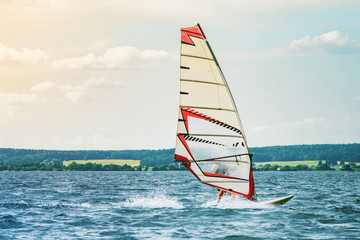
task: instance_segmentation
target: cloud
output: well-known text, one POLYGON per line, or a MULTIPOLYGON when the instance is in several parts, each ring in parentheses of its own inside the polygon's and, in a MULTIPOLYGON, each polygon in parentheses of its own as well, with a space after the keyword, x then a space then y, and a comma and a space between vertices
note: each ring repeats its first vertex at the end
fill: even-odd
POLYGON ((64 68, 73 69, 79 69, 93 67, 95 66, 91 66, 96 62, 96 58, 94 54, 92 53, 90 53, 84 56, 57 60, 52 62, 52 67, 56 69, 64 68))
POLYGON ((317 117, 313 117, 311 118, 307 118, 300 121, 288 122, 283 122, 273 126, 267 126, 269 125, 253 127, 250 129, 255 132, 260 132, 272 130, 289 129, 299 129, 305 127, 310 127, 314 125, 327 123, 327 119, 325 118, 317 117))
POLYGON ((67 86, 63 89, 67 89, 65 90, 64 90, 66 98, 68 98, 71 102, 75 103, 77 102, 86 95, 86 89, 84 87, 78 86, 73 87, 67 86))
POLYGON ((30 63, 32 64, 37 63, 42 61, 46 61, 49 57, 46 53, 37 48, 37 49, 33 50, 35 49, 24 48, 20 51, 13 48, 9 48, 5 45, 1 43, 0 44, 0 62, 8 61, 12 61, 29 64, 30 63))
POLYGON ((56 84, 53 82, 42 82, 37 84, 33 86, 32 86, 30 90, 33 91, 37 92, 46 91, 52 88, 56 88, 56 84))
POLYGON ((310 52, 321 52, 339 54, 343 54, 360 53, 360 42, 356 40, 350 40, 348 34, 342 35, 342 33, 338 31, 331 31, 312 38, 309 34, 302 39, 297 40, 293 40, 288 46, 291 50, 310 52))
POLYGON ((352 98, 356 101, 360 101, 360 96, 355 96, 352 98))
POLYGON ((29 94, 9 93, 6 93, 0 92, 0 115, 3 114, 8 115, 12 115, 17 107, 21 105, 39 104, 43 102, 46 102, 46 99, 40 98, 37 94, 33 93, 29 94))
POLYGON ((92 78, 88 80, 84 83, 84 86, 98 86, 96 87, 103 86, 123 86, 123 83, 121 81, 115 80, 111 80, 103 78, 92 78))
POLYGON ((89 53, 83 56, 76 57, 57 60, 52 62, 52 67, 56 69, 64 68, 71 69, 82 69, 86 68, 105 69, 125 68, 129 69, 134 68, 141 68, 146 67, 153 66, 170 58, 170 54, 168 52, 161 50, 144 50, 142 51, 134 47, 128 46, 121 46, 123 47, 108 48, 103 55, 97 56, 93 53, 89 53))
POLYGON ((57 84, 53 82, 42 82, 32 86, 30 90, 34 92, 45 92, 54 89, 64 93, 64 96, 69 100, 74 103, 78 102, 86 96, 91 88, 96 87, 97 90, 100 87, 119 87, 123 86, 122 82, 117 80, 111 80, 104 78, 90 78, 82 84, 80 85, 65 85, 57 84))

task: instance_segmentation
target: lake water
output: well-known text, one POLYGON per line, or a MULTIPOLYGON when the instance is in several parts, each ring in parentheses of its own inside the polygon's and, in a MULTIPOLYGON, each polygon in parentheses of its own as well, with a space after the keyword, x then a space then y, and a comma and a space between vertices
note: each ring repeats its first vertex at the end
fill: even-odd
POLYGON ((189 172, 183 172, 0 172, 0 239, 360 239, 360 172, 255 172, 255 183, 259 200, 264 201, 292 194, 296 195, 291 201, 279 207, 275 207, 239 199, 231 200, 226 196, 220 204, 216 204, 217 190, 202 184, 189 172))

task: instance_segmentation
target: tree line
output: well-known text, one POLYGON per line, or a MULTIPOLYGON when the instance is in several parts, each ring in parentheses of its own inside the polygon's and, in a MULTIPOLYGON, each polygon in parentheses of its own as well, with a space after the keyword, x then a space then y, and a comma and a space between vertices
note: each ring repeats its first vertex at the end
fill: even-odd
POLYGON ((141 165, 132 167, 126 164, 124 165, 118 165, 114 164, 104 165, 90 162, 85 164, 78 164, 75 162, 73 162, 67 166, 62 165, 62 161, 55 160, 50 162, 25 162, 13 164, 8 164, 0 161, 0 171, 173 171, 186 170, 186 168, 182 166, 175 166, 175 164, 168 164, 170 165, 163 164, 159 166, 152 167, 142 166, 141 165))
MULTIPOLYGON (((26 162, 43 162, 57 160, 61 161, 72 160, 84 160, 107 159, 127 159, 140 160, 140 165, 151 167, 173 164, 174 149, 148 150, 60 150, 40 150, 26 149, 0 148, 0 161, 9 164, 18 164, 26 162)), ((305 145, 274 146, 264 147, 254 147, 249 149, 253 156, 253 162, 289 161, 314 160, 325 160, 329 166, 337 161, 354 162, 360 162, 360 144, 355 143, 353 144, 327 144, 305 145)))
MULTIPOLYGON (((141 166, 141 165, 132 167, 126 164, 121 166, 113 164, 105 165, 94 163, 89 162, 85 164, 78 164, 75 162, 73 162, 67 166, 62 165, 62 161, 54 160, 53 161, 43 162, 26 162, 15 164, 8 164, 0 161, 0 171, 179 171, 188 170, 182 165, 178 166, 173 163, 168 165, 164 164, 157 166, 153 167, 141 166)), ((319 162, 318 166, 310 167, 308 165, 286 166, 288 165, 283 166, 267 164, 257 166, 253 166, 253 171, 330 171, 334 170, 349 171, 360 171, 360 165, 356 165, 355 163, 345 164, 341 165, 340 168, 336 168, 320 161, 319 162)))
POLYGON ((339 166, 334 165, 330 165, 326 162, 324 163, 320 160, 317 166, 309 166, 304 164, 300 164, 295 166, 290 166, 286 165, 284 166, 280 166, 276 164, 272 165, 273 164, 268 164, 256 166, 253 166, 253 171, 333 171, 337 170, 344 171, 360 171, 360 165, 356 165, 355 163, 344 164, 346 163, 341 162, 339 166))
POLYGON ((63 161, 74 160, 88 160, 105 159, 140 160, 141 165, 150 167, 159 166, 163 164, 167 165, 173 163, 174 149, 148 150, 66 150, 42 150, 24 149, 4 148, 0 148, 0 162, 15 164, 26 162, 42 162, 54 159, 63 161))
POLYGON ((250 151, 253 155, 253 162, 287 161, 293 161, 316 160, 324 160, 329 162, 327 163, 335 163, 336 161, 355 162, 360 162, 360 144, 356 143, 351 144, 326 144, 304 145, 275 146, 263 147, 258 147, 250 148, 250 151))

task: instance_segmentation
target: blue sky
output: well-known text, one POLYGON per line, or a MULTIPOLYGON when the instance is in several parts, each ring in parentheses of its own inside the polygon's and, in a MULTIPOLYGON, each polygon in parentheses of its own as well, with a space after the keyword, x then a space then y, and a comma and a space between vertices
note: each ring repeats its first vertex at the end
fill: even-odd
POLYGON ((286 1, 282 0, 258 1, 194 1, 146 1, 22 0, 0 2, 0 147, 60 149, 125 149, 174 148, 178 105, 180 29, 200 23, 219 61, 235 100, 250 147, 278 145, 360 142, 360 18, 360 2, 347 0, 286 1))

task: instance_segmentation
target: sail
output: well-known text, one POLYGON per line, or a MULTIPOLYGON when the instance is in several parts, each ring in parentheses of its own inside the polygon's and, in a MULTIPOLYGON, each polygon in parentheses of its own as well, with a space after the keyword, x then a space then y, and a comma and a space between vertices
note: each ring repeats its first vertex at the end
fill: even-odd
POLYGON ((181 162, 203 183, 223 190, 241 195, 249 199, 254 199, 255 191, 252 170, 251 159, 243 129, 237 110, 228 86, 217 60, 199 24, 193 27, 181 29, 180 93, 180 101, 176 143, 174 161, 181 162))

